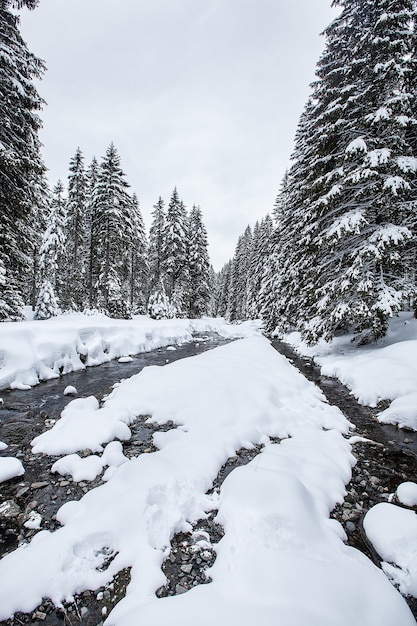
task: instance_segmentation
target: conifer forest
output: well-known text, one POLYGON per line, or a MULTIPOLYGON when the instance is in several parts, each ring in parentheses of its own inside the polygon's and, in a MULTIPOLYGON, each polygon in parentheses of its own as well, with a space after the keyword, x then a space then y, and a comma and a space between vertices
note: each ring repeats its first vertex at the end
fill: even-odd
POLYGON ((385 335, 389 319, 402 310, 416 309, 417 210, 417 12, 414 0, 333 0, 341 12, 325 31, 325 49, 317 64, 316 78, 298 124, 291 164, 281 182, 277 180, 278 194, 269 214, 247 228, 238 239, 234 256, 215 274, 208 255, 208 236, 200 206, 187 207, 176 187, 169 198, 156 197, 149 230, 145 227, 139 197, 129 186, 116 145, 110 143, 104 155, 87 164, 79 146, 58 183, 50 189, 38 139, 44 102, 33 82, 45 72, 44 62, 32 54, 21 36, 16 8, 36 9, 37 0, 1 0, 0 5, 1 52, 0 77, 1 100, 0 149, 0 321, 22 320, 22 306, 30 304, 39 320, 67 311, 101 311, 112 317, 127 318, 140 312, 156 318, 222 316, 231 321, 261 318, 269 330, 298 329, 309 343, 350 331, 364 344, 385 335))

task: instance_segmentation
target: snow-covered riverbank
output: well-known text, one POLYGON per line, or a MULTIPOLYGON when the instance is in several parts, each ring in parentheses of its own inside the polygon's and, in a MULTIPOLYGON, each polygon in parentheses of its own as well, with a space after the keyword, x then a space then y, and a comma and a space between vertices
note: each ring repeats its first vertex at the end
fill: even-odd
POLYGON ((196 320, 183 319, 161 320, 153 320, 146 316, 136 316, 131 320, 115 320, 102 315, 66 314, 46 320, 4 323, 0 324, 0 388, 25 389, 32 387, 41 381, 59 377, 60 373, 77 371, 118 358, 149 351, 168 345, 192 340, 192 333, 215 332, 222 336, 233 338, 250 336, 258 332, 259 322, 248 322, 237 325, 226 324, 223 319, 207 318, 196 320))
POLYGON ((326 403, 324 396, 261 337, 252 337, 164 367, 149 367, 118 385, 101 408, 82 398, 69 405, 65 418, 36 440, 36 445, 62 455, 66 440, 74 442, 70 451, 85 450, 87 425, 101 417, 110 429, 97 435, 96 456, 100 458, 100 448, 113 434, 112 423, 125 428, 125 435, 136 416, 147 414, 160 425, 170 420, 178 427, 155 435, 154 442, 160 451, 125 460, 119 454, 114 464, 106 447, 106 483, 86 494, 79 502, 68 502, 56 514, 64 527, 54 532, 40 531, 30 543, 5 556, 0 563, 0 620, 17 611, 32 611, 46 596, 58 603, 87 588, 94 590, 107 583, 118 570, 131 566, 131 581, 126 595, 111 613, 106 624, 122 626, 140 622, 211 625, 236 622, 244 626, 259 620, 265 625, 276 623, 277 614, 283 623, 298 626, 350 626, 353 622, 368 626, 411 625, 415 622, 404 600, 383 574, 361 553, 343 544, 344 529, 328 515, 337 502, 342 502, 354 459, 345 436, 350 426, 339 410, 326 403), (217 559, 209 572, 212 582, 175 597, 157 598, 155 592, 165 581, 160 565, 169 552, 170 538, 179 531, 191 531, 196 521, 216 509, 226 535, 216 546, 217 559), (206 495, 223 463, 239 449, 262 443, 265 449, 248 465, 235 470, 226 478, 219 494, 206 495), (79 427, 79 418, 85 419, 86 428, 79 427))
POLYGON ((388 335, 375 344, 358 347, 352 346, 352 336, 346 335, 336 338, 330 343, 320 341, 317 345, 310 347, 303 343, 298 332, 285 335, 284 340, 293 345, 298 352, 306 356, 313 357, 320 366, 322 375, 337 378, 350 389, 361 404, 376 406, 382 400, 392 401, 390 406, 380 412, 378 418, 381 422, 390 423, 417 430, 417 319, 414 319, 412 313, 403 313, 391 320, 388 335))

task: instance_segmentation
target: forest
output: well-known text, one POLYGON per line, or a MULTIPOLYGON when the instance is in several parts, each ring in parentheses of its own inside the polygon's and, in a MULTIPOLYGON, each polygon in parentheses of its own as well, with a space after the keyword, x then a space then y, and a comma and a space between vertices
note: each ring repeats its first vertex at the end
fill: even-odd
POLYGON ((317 64, 316 77, 296 131, 295 150, 271 211, 263 220, 247 227, 238 240, 233 258, 216 274, 210 264, 207 234, 200 207, 194 205, 188 213, 176 187, 168 201, 159 197, 154 206, 150 228, 146 231, 137 194, 130 192, 117 149, 112 142, 99 163, 95 157, 87 167, 80 147, 69 164, 68 176, 50 189, 41 155, 39 134, 43 101, 33 83, 45 70, 45 64, 29 51, 19 32, 19 18, 12 9, 37 7, 37 0, 1 1, 1 34, 0 223, 0 321, 21 320, 23 304, 30 304, 39 320, 67 311, 101 311, 112 317, 130 318, 134 313, 147 313, 156 318, 222 316, 231 321, 261 318, 269 331, 283 332, 297 328, 309 344, 347 332, 355 333, 358 344, 376 340, 386 333, 389 319, 402 310, 416 310, 417 118, 416 10, 412 0, 335 0, 342 12, 325 30, 325 49, 317 64))

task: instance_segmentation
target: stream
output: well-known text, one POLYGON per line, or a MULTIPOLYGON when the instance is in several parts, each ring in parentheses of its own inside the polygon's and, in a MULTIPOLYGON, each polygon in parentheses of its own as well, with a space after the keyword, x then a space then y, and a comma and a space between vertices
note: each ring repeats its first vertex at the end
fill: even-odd
MULTIPOLYGON (((0 391, 3 402, 0 406, 0 440, 7 443, 8 447, 0 456, 15 456, 21 460, 25 468, 25 475, 0 484, 0 503, 12 503, 11 515, 0 512, 0 557, 26 542, 37 532, 24 526, 32 511, 42 514, 42 528, 54 531, 58 526, 55 515, 60 506, 69 500, 78 500, 88 491, 101 483, 100 475, 95 481, 75 483, 49 471, 55 457, 32 454, 30 443, 33 438, 50 427, 73 397, 63 395, 64 389, 70 385, 77 389, 77 397, 96 396, 100 402, 120 380, 131 377, 148 365, 162 365, 200 353, 230 342, 214 334, 207 333, 202 337, 195 337, 193 343, 171 346, 138 355, 126 364, 113 361, 42 383, 27 391, 0 391)), ((387 501, 388 495, 394 492, 399 483, 408 480, 417 482, 417 433, 398 429, 393 426, 380 424, 375 418, 377 410, 359 405, 348 389, 335 379, 322 377, 318 366, 311 360, 298 356, 289 345, 274 339, 271 345, 285 356, 309 379, 321 388, 330 403, 336 405, 355 426, 354 434, 371 439, 375 444, 355 443, 353 452, 358 461, 353 471, 352 480, 347 487, 347 496, 343 505, 338 505, 331 515, 345 527, 348 544, 362 551, 379 566, 378 556, 367 541, 362 528, 362 519, 367 510, 379 502, 387 501)), ((181 534, 173 538, 171 554, 163 567, 168 580, 168 585, 157 592, 158 597, 180 594, 192 586, 204 583, 204 571, 215 559, 214 551, 198 563, 191 547, 192 537, 181 534), (184 563, 190 563, 189 574, 184 576, 184 567, 184 563)), ((97 603, 97 592, 86 591, 64 610, 56 608, 47 600, 31 614, 19 614, 3 623, 9 626, 20 624, 50 625, 69 624, 101 625, 103 620, 102 603, 97 603)), ((161 427, 139 419, 131 426, 132 439, 124 444, 124 454, 129 457, 154 451, 152 436, 156 429, 168 430, 173 425, 169 423, 161 427)), ((123 594, 130 575, 127 570, 120 573, 110 588, 101 590, 109 612, 123 594)), ((219 472, 217 488, 226 475, 236 467, 250 461, 259 450, 238 450, 219 472)), ((213 544, 221 538, 222 529, 209 519, 199 528, 209 536, 213 544)), ((407 599, 413 614, 417 618, 417 600, 407 599)))

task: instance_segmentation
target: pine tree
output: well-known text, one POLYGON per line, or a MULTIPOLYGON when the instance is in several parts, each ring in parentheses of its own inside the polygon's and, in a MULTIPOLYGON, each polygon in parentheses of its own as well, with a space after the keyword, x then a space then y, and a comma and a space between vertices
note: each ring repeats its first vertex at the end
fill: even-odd
POLYGON ((113 142, 107 150, 100 167, 97 183, 94 190, 92 234, 94 255, 97 262, 94 288, 97 292, 97 298, 98 306, 112 316, 125 318, 131 316, 124 286, 128 278, 127 269, 129 264, 128 251, 132 236, 131 199, 127 191, 128 184, 120 164, 120 158, 113 142))
MULTIPOLYGON (((66 245, 65 228, 66 218, 66 203, 63 196, 64 192, 64 188, 62 182, 58 181, 53 190, 51 201, 50 213, 48 219, 46 231, 44 232, 39 253, 39 268, 41 284, 48 283, 45 289, 49 293, 50 289, 48 285, 51 285, 55 296, 60 300, 64 295, 66 286, 65 285, 66 245)), ((39 297, 38 301, 37 308, 39 303, 39 297)))
POLYGON ((248 293, 247 300, 247 317, 250 319, 255 319, 259 317, 261 312, 261 287, 264 274, 264 269, 270 255, 271 238, 273 229, 273 224, 272 219, 268 213, 260 223, 256 222, 253 232, 252 244, 249 262, 248 293))
POLYGON ((68 189, 66 231, 67 244, 66 249, 68 262, 67 266, 65 298, 62 304, 67 309, 81 310, 87 302, 86 285, 86 263, 87 253, 86 226, 87 182, 84 165, 84 158, 79 146, 69 164, 68 189))
POLYGON ((188 256, 187 244, 188 240, 187 215, 184 203, 180 200, 176 187, 171 197, 167 212, 164 236, 163 265, 165 291, 170 301, 177 310, 178 315, 182 315, 187 308, 188 296, 188 283, 189 279, 188 256))
POLYGON ((93 232, 93 225, 96 221, 94 216, 95 212, 94 203, 95 193, 99 172, 99 166, 96 157, 93 158, 86 174, 86 294, 89 309, 97 307, 97 299, 94 287, 95 282, 98 278, 98 260, 96 257, 96 243, 93 232))
POLYGON ((137 313, 145 313, 148 299, 148 276, 149 272, 148 251, 148 245, 144 223, 138 200, 136 194, 133 194, 131 204, 131 217, 132 227, 130 247, 129 289, 129 299, 131 310, 137 313))
POLYGON ((415 98, 416 78, 414 47, 416 11, 411 0, 338 0, 335 4, 342 7, 342 13, 326 30, 327 46, 318 66, 318 77, 300 122, 296 140, 295 162, 288 175, 288 190, 280 224, 278 270, 280 275, 274 288, 283 295, 277 310, 283 313, 282 325, 292 321, 302 328, 306 339, 313 342, 322 336, 329 339, 338 331, 350 329, 369 338, 381 337, 386 330, 389 317, 401 308, 404 292, 413 291, 403 251, 415 237, 411 229, 415 214, 415 183, 417 167, 415 98))
POLYGON ((151 294, 155 288, 159 288, 160 283, 163 278, 164 253, 165 247, 164 240, 166 224, 166 218, 163 199, 159 197, 158 201, 153 207, 152 218, 152 222, 149 233, 149 287, 151 294))
POLYGON ((189 218, 189 270, 190 290, 189 313, 191 318, 197 318, 208 314, 210 298, 210 264, 208 250, 207 232, 202 219, 201 208, 194 205, 189 218))
POLYGON ((248 315, 247 305, 248 301, 249 266, 252 247, 252 230, 248 225, 243 235, 239 237, 232 263, 230 295, 230 321, 247 319, 248 315))
POLYGON ((32 81, 41 76, 45 68, 42 61, 30 53, 19 32, 19 18, 9 11, 9 7, 18 8, 25 6, 33 9, 38 2, 28 0, 20 2, 2 1, 0 5, 0 182, 0 252, 2 268, 6 271, 3 275, 3 284, 0 288, 0 300, 5 308, 0 313, 0 319, 7 319, 9 309, 19 310, 18 302, 22 300, 21 293, 30 291, 32 281, 25 278, 31 276, 33 265, 32 260, 35 240, 36 212, 41 202, 45 185, 44 176, 45 168, 40 155, 40 145, 38 134, 41 124, 37 113, 42 107, 43 103, 32 81), (15 299, 15 303, 9 299, 15 299))
POLYGON ((230 296, 231 288, 232 266, 232 260, 229 260, 220 271, 217 278, 216 301, 215 309, 213 313, 217 316, 229 319, 230 315, 230 296))
POLYGON ((46 279, 44 279, 41 284, 35 309, 35 319, 40 320, 48 319, 61 313, 55 294, 54 289, 50 282, 46 279))
POLYGON ((9 321, 18 321, 22 319, 23 315, 23 309, 24 303, 13 281, 8 278, 7 273, 0 255, 0 322, 9 321))

